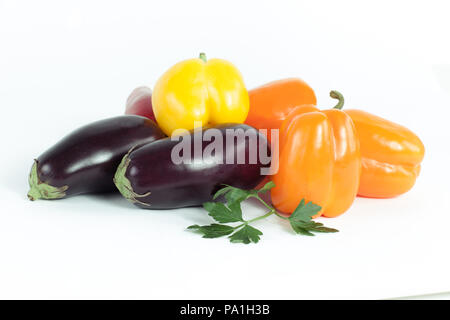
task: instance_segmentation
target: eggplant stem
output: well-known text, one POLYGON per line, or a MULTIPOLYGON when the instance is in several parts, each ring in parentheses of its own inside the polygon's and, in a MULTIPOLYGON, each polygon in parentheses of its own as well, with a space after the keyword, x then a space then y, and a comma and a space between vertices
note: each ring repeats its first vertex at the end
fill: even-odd
POLYGON ((30 189, 27 195, 29 200, 33 201, 39 199, 59 199, 65 197, 66 195, 65 191, 69 188, 67 185, 60 187, 56 187, 48 184, 41 181, 37 170, 38 162, 35 158, 34 163, 31 170, 29 177, 29 183, 30 189))
POLYGON ((126 171, 130 161, 128 157, 129 153, 123 157, 123 158, 114 176, 113 180, 117 188, 124 197, 128 200, 133 203, 138 203, 145 206, 152 206, 149 204, 141 201, 136 198, 139 198, 145 197, 151 194, 151 191, 143 194, 139 194, 135 193, 131 185, 130 181, 126 177, 126 171))

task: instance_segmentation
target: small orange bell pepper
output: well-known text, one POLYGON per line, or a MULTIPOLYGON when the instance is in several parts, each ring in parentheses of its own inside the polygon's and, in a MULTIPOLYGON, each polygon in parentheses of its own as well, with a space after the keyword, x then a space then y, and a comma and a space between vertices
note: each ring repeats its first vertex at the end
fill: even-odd
POLYGON ((270 141, 270 129, 274 128, 279 129, 283 121, 293 109, 300 105, 310 104, 316 106, 316 97, 314 91, 307 83, 300 79, 296 78, 289 78, 268 83, 249 91, 249 97, 250 109, 245 122, 247 124, 254 127, 268 129, 267 136, 270 141))
POLYGON ((382 198, 387 198, 396 196, 404 193, 412 188, 420 171, 420 164, 424 156, 424 146, 420 139, 410 130, 402 126, 371 114, 360 110, 346 110, 345 112, 351 117, 355 125, 360 141, 362 160, 362 171, 358 195, 367 197, 382 198))
MULTIPOLYGON (((315 107, 310 105, 296 107, 282 123, 280 131, 279 159, 278 172, 271 177, 276 186, 271 190, 272 201, 277 210, 286 213, 292 213, 302 199, 316 203, 323 208, 317 216, 335 217, 345 212, 352 204, 356 196, 358 188, 361 168, 361 161, 359 143, 355 128, 350 117, 341 110, 335 109, 321 111, 315 107)), ((339 99, 338 108, 343 104, 343 98, 339 93, 332 91, 332 97, 339 99)))

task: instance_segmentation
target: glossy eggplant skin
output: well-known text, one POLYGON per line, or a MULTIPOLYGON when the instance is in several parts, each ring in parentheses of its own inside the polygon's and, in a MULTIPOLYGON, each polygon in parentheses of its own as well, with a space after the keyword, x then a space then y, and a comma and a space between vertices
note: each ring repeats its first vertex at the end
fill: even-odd
POLYGON ((122 161, 116 173, 114 180, 118 188, 125 197, 137 206, 148 209, 169 209, 202 205, 203 203, 211 200, 215 192, 226 184, 245 189, 251 189, 258 185, 265 177, 261 172, 261 168, 270 168, 270 148, 264 135, 259 133, 256 129, 244 124, 224 124, 213 128, 218 129, 223 138, 223 145, 227 146, 225 152, 212 153, 210 157, 202 155, 208 145, 216 139, 206 140, 202 138, 207 131, 212 128, 207 128, 197 135, 192 131, 188 133, 191 139, 191 163, 173 163, 172 150, 179 142, 166 138, 144 146, 126 155, 122 161), (226 133, 227 129, 234 131, 240 129, 253 134, 257 137, 256 147, 258 152, 262 151, 267 157, 264 161, 258 156, 256 161, 249 164, 250 140, 248 136, 241 140, 237 139, 230 144, 226 144, 226 133), (245 155, 245 163, 227 163, 226 156, 229 148, 234 148, 234 156, 240 153, 245 155), (194 145, 201 146, 201 154, 195 153, 194 145), (222 163, 216 159, 222 159, 222 163))
POLYGON ((29 197, 31 201, 39 198, 48 199, 59 199, 71 195, 86 193, 96 193, 107 192, 116 190, 113 181, 114 174, 122 158, 131 148, 135 148, 165 137, 165 135, 153 121, 144 117, 133 115, 123 115, 95 122, 82 127, 69 134, 37 158, 32 168, 29 179, 30 185, 29 197))

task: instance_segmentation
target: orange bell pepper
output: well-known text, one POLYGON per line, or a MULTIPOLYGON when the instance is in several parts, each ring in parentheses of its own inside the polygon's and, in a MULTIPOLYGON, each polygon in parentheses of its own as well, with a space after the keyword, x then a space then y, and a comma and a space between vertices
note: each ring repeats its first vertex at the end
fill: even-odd
MULTIPOLYGON (((281 124, 280 135, 278 172, 271 177, 276 186, 271 190, 272 201, 277 210, 286 213, 292 213, 302 199, 318 204, 323 208, 317 216, 335 217, 345 212, 352 204, 356 196, 358 188, 361 168, 361 161, 359 143, 355 128, 350 117, 341 110, 335 109, 321 111, 315 107, 310 105, 296 107, 281 124)), ((338 109, 343 102, 342 96, 336 92, 332 92, 332 97, 339 98, 338 109)))
POLYGON ((290 78, 272 82, 249 91, 249 97, 250 109, 246 119, 245 123, 256 128, 261 128, 268 129, 267 136, 270 141, 270 129, 279 129, 283 121, 293 109, 300 105, 310 104, 316 106, 316 97, 314 91, 307 83, 300 79, 296 78, 290 78))
POLYGON ((393 197, 404 193, 412 188, 420 171, 420 164, 424 156, 424 146, 420 139, 412 132, 408 129, 402 126, 371 114, 360 110, 346 110, 345 112, 351 117, 355 125, 360 141, 362 160, 362 171, 358 195, 367 197, 384 198, 393 197))

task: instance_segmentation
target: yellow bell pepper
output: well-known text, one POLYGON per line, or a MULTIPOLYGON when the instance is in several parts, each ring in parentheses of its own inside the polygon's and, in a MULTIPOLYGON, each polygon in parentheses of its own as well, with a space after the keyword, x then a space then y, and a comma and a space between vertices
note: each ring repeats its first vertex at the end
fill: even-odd
POLYGON ((241 75, 238 69, 228 61, 220 59, 214 59, 206 60, 206 56, 202 53, 199 58, 184 60, 174 65, 161 76, 155 85, 152 97, 152 102, 156 119, 159 126, 167 135, 171 135, 174 130, 179 129, 191 130, 200 124, 204 126, 209 124, 213 125, 223 123, 244 123, 249 110, 249 97, 241 75))

